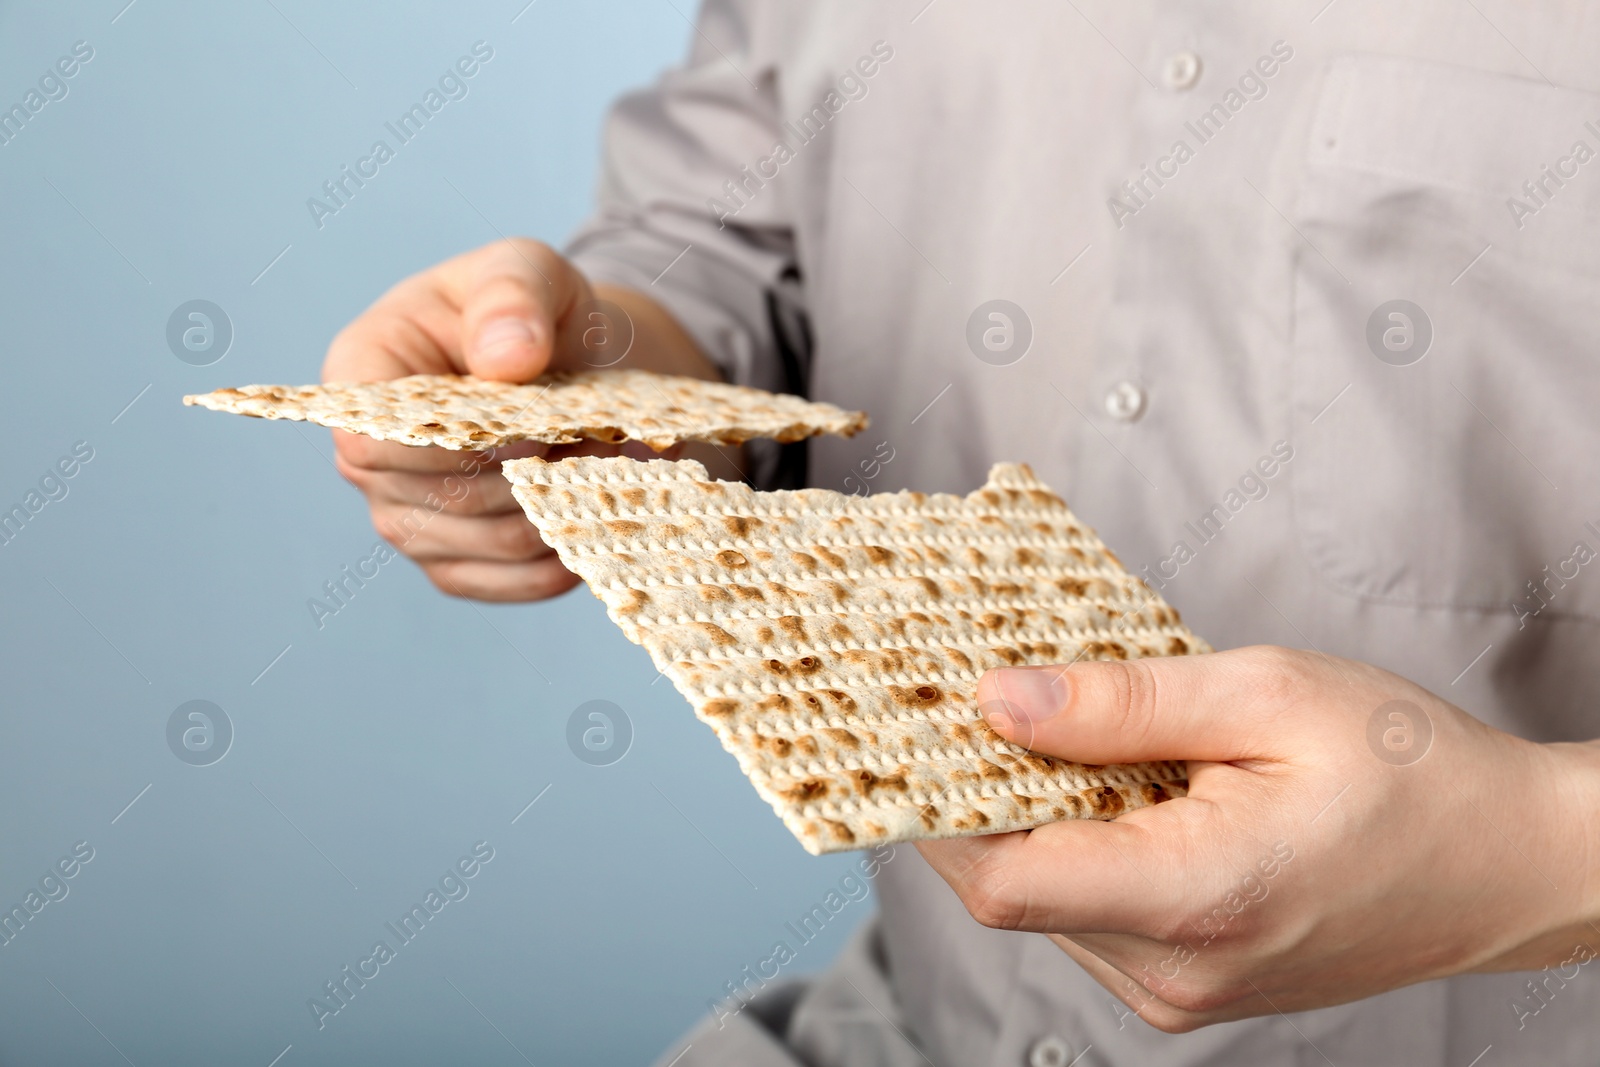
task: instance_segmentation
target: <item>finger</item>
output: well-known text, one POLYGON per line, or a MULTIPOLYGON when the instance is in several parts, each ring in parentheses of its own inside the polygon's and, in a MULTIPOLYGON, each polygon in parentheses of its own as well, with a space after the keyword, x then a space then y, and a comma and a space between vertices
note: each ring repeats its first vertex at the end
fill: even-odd
POLYGON ((515 238, 486 247, 457 263, 445 275, 461 310, 460 336, 466 371, 485 379, 518 382, 529 382, 549 367, 559 332, 576 307, 591 297, 587 282, 561 256, 539 242, 515 238))
POLYGON ((1189 759, 1211 761, 1285 758, 1299 734, 1296 718, 1297 702, 1315 691, 1309 676, 1318 669, 1302 654, 1280 649, 1247 649, 1215 654, 992 670, 979 681, 978 706, 991 726, 1005 738, 1032 750, 1090 764, 1189 759))
POLYGON ((440 561, 427 564, 422 569, 440 590, 452 596, 492 602, 521 602, 542 600, 566 592, 582 581, 563 567, 554 556, 532 562, 506 563, 460 560, 440 561))
POLYGON ((1240 955, 1223 944, 1213 945, 1198 928, 1189 936, 1169 945, 1116 934, 1080 935, 1074 938, 1050 935, 1052 941, 1131 1007, 1141 1006, 1140 1016, 1160 1029, 1177 1032, 1263 1013, 1271 1008, 1241 969, 1240 955))
POLYGON ((400 504, 378 504, 373 507, 373 523, 380 536, 417 562, 447 561, 456 559, 514 563, 541 559, 552 554, 552 550, 542 542, 536 529, 521 512, 489 517, 466 517, 431 511, 428 507, 400 504))
POLYGON ((617 444, 587 439, 572 444, 551 446, 545 458, 552 462, 562 459, 580 456, 605 457, 621 456, 642 461, 662 459, 671 460, 678 459, 685 448, 684 444, 673 445, 661 451, 657 451, 641 441, 624 441, 617 444))
POLYGON ((1151 974, 1149 966, 1137 969, 1132 974, 1091 951, 1081 943, 1063 936, 1052 934, 1049 938, 1103 987, 1119 999, 1132 1013, 1151 1026, 1168 1033, 1183 1033, 1220 1020, 1178 1008, 1161 998, 1154 990, 1164 987, 1164 980, 1151 974))
POLYGON ((470 479, 455 473, 432 473, 368 469, 339 465, 340 472, 363 492, 373 504, 395 504, 421 506, 459 516, 489 516, 524 513, 512 494, 511 483, 494 473, 470 479))
POLYGON ((1202 806, 1202 801, 1181 800, 1136 811, 1111 823, 1075 820, 1049 824, 1027 832, 920 842, 917 848, 954 890, 976 920, 993 928, 1074 934, 1115 931, 1162 942, 1179 927, 1186 912, 1186 895, 1194 890, 1183 843, 1189 838, 1185 818, 1177 809, 1183 805, 1202 806))
POLYGON ((489 453, 456 451, 437 447, 422 447, 377 440, 363 435, 335 429, 332 433, 336 459, 349 467, 376 471, 453 472, 472 478, 490 463, 489 453))
POLYGON ((459 349, 460 309, 444 288, 436 268, 415 275, 397 284, 337 334, 329 347, 322 372, 323 381, 381 381, 420 373, 464 373, 466 368, 459 349))
MULTIPOLYGON (((1251 999, 1236 991, 1223 996, 1219 991, 1227 987, 1211 973, 1215 968, 1204 947, 1197 951, 1193 945, 1207 943, 1193 929, 1169 942, 1136 935, 1084 932, 1072 937, 1050 931, 1051 940, 1148 1024, 1170 1033, 1184 1032, 1215 1022, 1258 1014, 1261 1008, 1244 1002, 1251 999), (1180 1007, 1167 999, 1167 995, 1194 1007, 1180 1007)), ((1015 864, 1023 841, 1037 832, 919 843, 918 848, 968 901, 969 882, 993 876, 986 864, 1015 864), (999 845, 986 849, 984 842, 999 845)), ((979 911, 980 922, 990 917, 987 912, 979 911)))
POLYGON ((351 467, 377 471, 404 471, 454 473, 471 480, 485 473, 498 474, 500 464, 505 460, 547 454, 549 446, 537 442, 523 441, 482 452, 453 450, 436 447, 421 447, 377 440, 368 436, 335 429, 332 433, 337 461, 351 467))

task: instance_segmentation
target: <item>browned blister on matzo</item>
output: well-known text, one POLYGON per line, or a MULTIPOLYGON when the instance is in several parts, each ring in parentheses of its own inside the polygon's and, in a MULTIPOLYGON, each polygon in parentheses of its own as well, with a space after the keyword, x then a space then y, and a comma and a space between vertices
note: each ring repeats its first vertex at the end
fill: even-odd
POLYGON ((585 440, 608 442, 641 441, 657 451, 688 440, 735 444, 759 437, 791 442, 821 433, 852 435, 868 423, 862 413, 751 388, 635 370, 590 370, 551 373, 526 386, 453 375, 419 375, 379 382, 344 382, 307 386, 252 385, 183 397, 186 404, 263 418, 301 420, 413 446, 433 445, 458 450, 485 450, 524 440, 566 445, 585 440))
POLYGON ((816 854, 889 842, 1025 829, 1067 818, 1106 818, 1186 793, 1186 768, 1172 761, 1094 768, 1030 752, 1003 740, 988 727, 975 704, 978 679, 990 668, 1210 652, 1149 587, 1131 574, 1024 465, 996 465, 985 487, 966 497, 905 492, 859 497, 818 490, 767 493, 710 478, 699 463, 583 457, 550 463, 535 459, 505 463, 516 497, 545 540, 606 605, 610 616, 687 698, 805 848, 816 854))

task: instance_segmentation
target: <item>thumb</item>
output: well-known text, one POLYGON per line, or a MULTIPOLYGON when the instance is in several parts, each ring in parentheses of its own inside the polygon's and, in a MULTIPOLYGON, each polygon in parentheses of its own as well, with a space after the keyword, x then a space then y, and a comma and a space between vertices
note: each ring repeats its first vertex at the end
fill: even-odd
POLYGON ((530 382, 550 367, 558 326, 571 309, 585 298, 588 284, 567 261, 544 245, 533 241, 504 241, 475 253, 473 269, 463 281, 459 297, 461 310, 461 350, 468 373, 484 379, 515 382, 530 382))
POLYGON ((1245 661, 1235 653, 998 669, 985 673, 978 687, 979 709, 991 727, 1008 740, 1039 753, 1095 765, 1162 760, 1228 761, 1254 757, 1279 759, 1288 749, 1276 711, 1258 696, 1262 691, 1284 693, 1282 682, 1267 683, 1259 672, 1272 667, 1245 661))

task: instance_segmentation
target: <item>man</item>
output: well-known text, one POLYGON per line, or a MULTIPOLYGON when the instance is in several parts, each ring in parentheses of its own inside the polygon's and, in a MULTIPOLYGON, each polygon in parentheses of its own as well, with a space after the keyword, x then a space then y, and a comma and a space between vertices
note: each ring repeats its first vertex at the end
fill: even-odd
MULTIPOLYGON (((596 296, 632 319, 632 365, 791 389, 872 412, 866 438, 812 443, 810 484, 967 491, 994 460, 1027 460, 1219 649, 1215 656, 993 672, 979 694, 997 731, 1037 750, 1089 763, 1188 758, 1192 796, 1119 819, 903 848, 877 878, 883 912, 831 971, 705 1026, 662 1060, 688 1064, 1408 1064, 1593 1064, 1600 1023, 1600 748, 1595 747, 1600 607, 1600 365, 1600 162, 1600 20, 1585 2, 1077 3, 707 1, 687 66, 618 104, 609 121, 599 208, 563 257, 533 240, 489 245, 402 283, 337 338, 324 371, 330 379, 455 370, 512 381, 582 360, 596 296)), ((574 585, 501 488, 484 487, 407 547, 446 592, 489 600, 536 600, 574 585)), ((340 469, 367 493, 380 531, 436 487, 450 458, 341 435, 340 469)))

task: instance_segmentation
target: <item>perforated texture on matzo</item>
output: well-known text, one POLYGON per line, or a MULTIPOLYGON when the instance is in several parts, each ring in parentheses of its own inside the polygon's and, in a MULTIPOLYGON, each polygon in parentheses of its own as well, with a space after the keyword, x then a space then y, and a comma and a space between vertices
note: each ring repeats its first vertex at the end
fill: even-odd
POLYGON ((306 386, 251 385, 184 397, 185 404, 258 417, 307 421, 408 445, 434 445, 457 450, 484 450, 524 440, 566 445, 583 440, 643 442, 658 451, 689 439, 734 445, 758 437, 790 442, 821 433, 852 435, 868 423, 865 414, 752 388, 634 370, 556 372, 524 386, 463 376, 420 375, 378 382, 348 382, 306 386))
POLYGON ((983 722, 974 698, 981 673, 992 667, 1193 653, 1210 650, 1146 584, 1134 577, 1026 466, 998 465, 983 488, 966 497, 905 492, 861 497, 814 489, 769 493, 709 478, 700 463, 582 457, 556 462, 517 459, 502 466, 519 501, 543 538, 606 605, 609 615, 687 698, 796 837, 813 853, 868 847, 875 843, 1025 829, 1064 818, 1105 818, 1186 792, 1186 767, 1173 761, 1093 768, 1029 752, 1004 741, 983 722))

